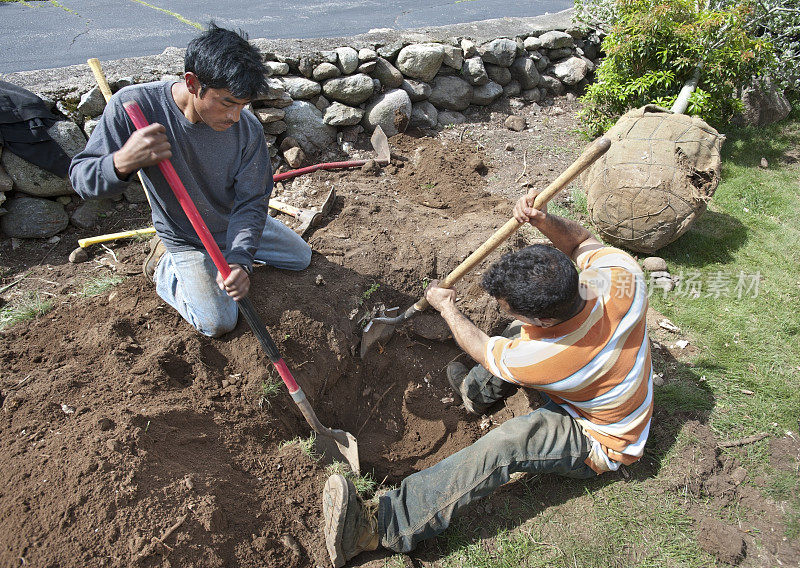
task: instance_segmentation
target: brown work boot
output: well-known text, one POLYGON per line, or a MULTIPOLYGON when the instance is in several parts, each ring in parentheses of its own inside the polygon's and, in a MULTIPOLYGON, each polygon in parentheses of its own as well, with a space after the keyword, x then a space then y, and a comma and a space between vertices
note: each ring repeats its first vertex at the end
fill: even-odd
POLYGON ((340 568, 350 559, 363 552, 377 549, 379 544, 377 513, 377 502, 364 502, 357 492, 352 482, 341 475, 337 474, 328 478, 323 491, 323 501, 324 531, 327 548, 334 568, 340 568))
POLYGON ((469 371, 467 367, 461 363, 457 362, 450 362, 446 368, 446 373, 447 379, 452 389, 458 400, 462 402, 467 412, 477 415, 483 414, 476 409, 467 394, 466 386, 464 381, 469 371))
POLYGON ((149 253, 143 264, 143 274, 152 282, 154 282, 154 275, 156 267, 160 259, 166 250, 164 245, 159 236, 153 236, 149 243, 149 253))

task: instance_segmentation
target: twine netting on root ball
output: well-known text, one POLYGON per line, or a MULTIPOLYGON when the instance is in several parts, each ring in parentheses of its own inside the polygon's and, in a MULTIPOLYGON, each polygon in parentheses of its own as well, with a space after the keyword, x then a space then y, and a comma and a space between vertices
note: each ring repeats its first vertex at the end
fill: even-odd
POLYGON ((626 113, 605 135, 613 142, 608 152, 582 175, 582 182, 587 191, 587 206, 590 220, 603 239, 617 246, 644 253, 651 253, 678 239, 704 212, 720 180, 721 166, 720 149, 725 137, 700 119, 671 112, 656 106, 650 105, 626 113))

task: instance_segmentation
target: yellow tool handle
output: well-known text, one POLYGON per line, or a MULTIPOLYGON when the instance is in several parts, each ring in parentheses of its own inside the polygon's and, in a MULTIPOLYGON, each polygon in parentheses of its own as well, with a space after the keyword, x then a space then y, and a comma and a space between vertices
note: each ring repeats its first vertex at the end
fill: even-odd
MULTIPOLYGON (((611 143, 609 139, 601 137, 588 147, 575 162, 568 167, 565 171, 544 190, 538 194, 534 201, 534 208, 540 209, 546 205, 552 198, 609 149, 611 143)), ((443 288, 450 288, 466 274, 470 271, 511 235, 517 231, 521 225, 515 218, 511 218, 486 241, 440 282, 439 286, 443 288)), ((430 305, 423 296, 413 307, 420 312, 430 305)))
MULTIPOLYGON (((112 93, 108 82, 102 69, 100 61, 96 58, 91 58, 86 61, 93 73, 96 81, 107 103, 108 103, 112 96, 112 93)), ((152 207, 149 194, 142 175, 141 171, 136 172, 142 186, 149 205, 152 207)), ((84 245, 80 245, 80 240, 79 244, 83 249, 84 245)), ((98 239, 103 237, 94 237, 98 239)), ((104 239, 108 241, 113 239, 104 239)), ((104 241, 96 241, 100 243, 104 241)))
POLYGON ((297 218, 301 215, 301 210, 298 208, 280 201, 273 199, 269 199, 269 208, 275 209, 282 212, 297 218))
POLYGON ((144 229, 133 230, 97 236, 78 240, 79 247, 85 248, 91 245, 114 240, 139 236, 151 236, 155 234, 155 230, 152 226, 144 229))
POLYGON ((109 101, 112 95, 110 87, 102 70, 100 62, 97 58, 91 58, 86 61, 93 73, 96 81, 107 103, 109 101))

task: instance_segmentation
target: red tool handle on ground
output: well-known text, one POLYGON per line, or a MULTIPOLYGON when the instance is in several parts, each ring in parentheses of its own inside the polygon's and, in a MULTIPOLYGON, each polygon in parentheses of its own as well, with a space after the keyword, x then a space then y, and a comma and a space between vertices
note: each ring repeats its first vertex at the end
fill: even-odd
POLYGON ((276 182, 321 170, 342 169, 358 167, 363 166, 369 160, 352 160, 354 161, 349 161, 322 163, 313 165, 298 169, 289 171, 279 174, 273 175, 273 181, 276 182))
MULTIPOLYGON (((164 159, 158 166, 198 235, 224 280, 230 275, 230 268, 221 251, 216 243, 170 161, 164 159)), ((292 395, 301 390, 278 351, 277 347, 258 316, 249 298, 245 297, 238 301, 240 310, 256 335, 292 395)), ((122 104, 136 129, 141 129, 150 125, 136 101, 128 101, 122 104)))

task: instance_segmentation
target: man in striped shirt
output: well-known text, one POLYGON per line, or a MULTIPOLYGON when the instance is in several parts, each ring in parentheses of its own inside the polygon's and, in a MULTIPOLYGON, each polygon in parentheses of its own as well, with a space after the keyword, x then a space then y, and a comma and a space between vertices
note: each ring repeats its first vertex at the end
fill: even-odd
POLYGON ((643 273, 634 259, 623 251, 605 246, 578 223, 533 208, 534 193, 522 197, 514 207, 514 217, 539 229, 555 246, 535 245, 503 256, 485 273, 482 284, 508 314, 517 318, 501 337, 488 337, 457 309, 455 291, 432 284, 425 293, 428 301, 444 318, 461 348, 479 364, 470 370, 458 363, 448 365, 447 378, 469 412, 480 414, 522 386, 539 390, 546 404, 528 415, 511 419, 470 446, 429 468, 407 477, 400 487, 367 504, 360 499, 351 483, 340 475, 329 478, 323 494, 326 542, 335 567, 361 552, 383 546, 397 552, 409 552, 421 541, 445 530, 456 511, 507 482, 513 472, 554 473, 573 478, 590 478, 641 458, 652 415, 652 367, 646 326, 647 294, 643 273))

